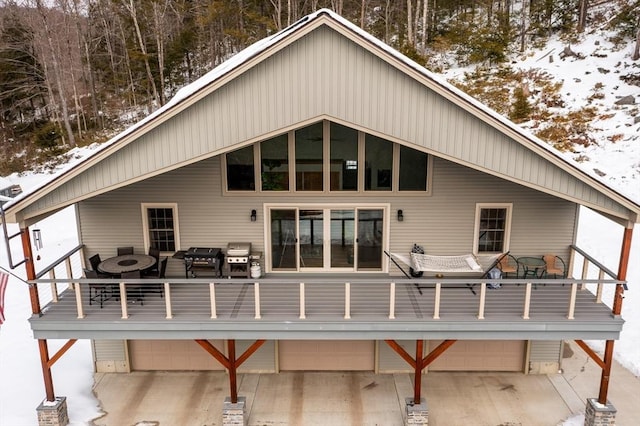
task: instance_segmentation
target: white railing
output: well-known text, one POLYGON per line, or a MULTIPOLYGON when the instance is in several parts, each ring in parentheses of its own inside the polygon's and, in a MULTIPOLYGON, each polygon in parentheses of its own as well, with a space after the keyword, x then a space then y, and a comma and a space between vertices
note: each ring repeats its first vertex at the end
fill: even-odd
POLYGON ((366 315, 388 320, 444 320, 458 316, 471 316, 480 321, 498 317, 505 311, 513 312, 518 305, 518 316, 524 320, 543 319, 545 314, 534 302, 544 300, 546 305, 553 304, 569 320, 576 319, 577 299, 587 297, 592 305, 601 305, 604 286, 627 285, 622 281, 615 280, 612 272, 575 246, 571 246, 571 257, 568 264, 569 271, 582 259, 582 277, 578 279, 489 279, 437 278, 406 279, 398 277, 372 277, 360 278, 355 274, 348 274, 348 280, 332 277, 293 275, 289 278, 234 279, 222 278, 165 278, 160 283, 146 279, 102 279, 68 278, 73 275, 72 256, 82 256, 82 249, 80 245, 40 273, 31 284, 50 285, 52 296, 42 311, 42 316, 55 311, 56 306, 68 301, 60 298, 63 292, 74 294, 76 316, 81 319, 99 312, 107 316, 115 304, 109 303, 109 309, 101 310, 97 305, 87 306, 83 298, 89 291, 89 284, 108 284, 120 290, 119 317, 125 320, 130 318, 127 290, 128 286, 161 285, 164 291, 163 299, 144 303, 148 316, 157 306, 162 306, 162 316, 167 319, 174 319, 178 308, 181 315, 206 307, 208 318, 212 320, 225 318, 233 305, 242 318, 249 316, 245 309, 250 305, 250 317, 257 321, 278 316, 304 320, 311 315, 315 318, 331 314, 346 320, 366 315), (253 298, 246 298, 237 291, 244 286, 253 288, 253 298), (67 278, 57 277, 55 270, 63 263, 67 278), (502 290, 488 290, 488 284, 500 283, 502 290), (597 278, 590 279, 587 274, 596 267, 597 278), (596 284, 595 294, 586 289, 589 284, 596 284), (456 309, 446 304, 446 300, 456 300, 456 309), (502 301, 496 302, 495 294, 501 294, 502 301), (66 286, 58 287, 63 283, 71 284, 71 290, 66 286))

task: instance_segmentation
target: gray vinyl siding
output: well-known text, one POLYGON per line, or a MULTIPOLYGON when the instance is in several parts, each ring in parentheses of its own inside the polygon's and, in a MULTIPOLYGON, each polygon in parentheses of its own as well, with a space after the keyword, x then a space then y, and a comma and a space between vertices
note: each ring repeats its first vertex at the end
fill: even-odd
POLYGON ((530 362, 560 362, 563 345, 563 340, 530 340, 530 349, 529 358, 530 362))
MULTIPOLYGON (((275 349, 275 340, 268 340, 238 368, 239 373, 253 373, 276 372, 275 349)), ((240 356, 254 341, 240 340, 236 342, 236 357, 240 356)))
MULTIPOLYGON (((378 368, 380 373, 413 372, 413 368, 384 341, 379 341, 378 344, 379 349, 378 368)), ((415 356, 416 341, 412 340, 411 341, 405 340, 396 340, 396 343, 400 345, 404 350, 414 358, 415 356)))
POLYGON ((347 125, 381 135, 395 141, 417 146, 444 158, 547 192, 563 196, 623 217, 630 214, 625 207, 571 175, 530 148, 544 152, 538 146, 513 139, 431 89, 437 85, 424 77, 414 78, 328 27, 319 28, 269 57, 181 112, 165 114, 168 118, 135 140, 26 208, 24 213, 29 217, 99 192, 216 155, 246 142, 252 142, 321 117, 333 118, 347 125))
POLYGON ((126 361, 125 341, 121 340, 92 340, 95 362, 106 361, 126 361))
MULTIPOLYGON (((574 241, 574 226, 577 210, 573 203, 439 159, 433 162, 433 191, 431 196, 400 196, 379 193, 345 197, 334 195, 298 195, 268 196, 257 194, 249 196, 223 196, 219 158, 212 158, 84 201, 79 204, 79 219, 86 257, 99 252, 103 258, 115 255, 117 246, 134 246, 136 253, 144 250, 141 203, 178 203, 180 248, 199 247, 225 247, 231 241, 250 241, 254 251, 265 251, 263 203, 346 203, 354 205, 361 203, 390 203, 390 252, 408 253, 413 243, 423 244, 428 254, 453 255, 472 253, 476 203, 513 203, 511 238, 511 251, 515 256, 537 255, 552 251, 568 260, 569 247, 574 241), (249 216, 252 208, 258 211, 257 222, 250 222, 249 216), (397 209, 403 209, 404 221, 399 223, 395 218, 397 209)), ((180 277, 184 272, 182 261, 169 259, 167 275, 180 277)), ((393 267, 390 272, 400 274, 393 267)))

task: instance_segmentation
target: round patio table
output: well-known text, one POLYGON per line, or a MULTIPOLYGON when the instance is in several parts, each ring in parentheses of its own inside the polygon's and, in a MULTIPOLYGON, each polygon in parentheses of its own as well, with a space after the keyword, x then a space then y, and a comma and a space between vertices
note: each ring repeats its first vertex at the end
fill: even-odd
POLYGON ((143 254, 129 254, 127 255, 116 256, 103 260, 98 266, 98 270, 102 272, 114 275, 118 275, 127 272, 138 270, 142 271, 155 265, 156 261, 155 257, 143 254))
POLYGON ((544 260, 540 257, 519 257, 517 260, 519 264, 523 266, 523 278, 530 276, 537 278, 542 278, 546 269, 546 264, 544 260))

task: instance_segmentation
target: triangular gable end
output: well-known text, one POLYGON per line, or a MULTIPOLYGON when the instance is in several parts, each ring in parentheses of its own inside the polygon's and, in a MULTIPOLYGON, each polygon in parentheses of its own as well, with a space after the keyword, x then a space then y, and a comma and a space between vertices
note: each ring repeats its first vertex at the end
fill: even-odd
POLYGON ((326 118, 415 147, 457 163, 592 207, 614 216, 633 220, 623 197, 604 196, 601 188, 566 167, 565 161, 513 129, 504 118, 496 117, 475 102, 469 102, 453 88, 410 61, 403 61, 395 51, 331 12, 320 11, 277 35, 257 43, 184 90, 160 112, 116 137, 106 148, 51 187, 42 191, 25 205, 24 218, 34 217, 72 203, 227 151, 320 119, 326 118))

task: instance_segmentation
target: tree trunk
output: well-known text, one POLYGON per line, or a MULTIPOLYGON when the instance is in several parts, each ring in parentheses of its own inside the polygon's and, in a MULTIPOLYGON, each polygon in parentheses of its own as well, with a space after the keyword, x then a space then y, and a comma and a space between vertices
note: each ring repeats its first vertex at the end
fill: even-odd
POLYGON ((632 60, 636 60, 640 59, 640 28, 639 28, 636 35, 636 39, 634 51, 632 56, 632 60))
POLYGON ((586 26, 586 22, 588 7, 588 0, 579 0, 578 11, 578 15, 577 30, 579 33, 583 32, 586 26))
POLYGON ((141 32, 137 16, 136 8, 134 4, 134 0, 129 0, 128 4, 123 0, 123 4, 129 12, 133 22, 139 47, 143 55, 145 67, 150 86, 151 86, 154 101, 151 109, 154 110, 158 107, 158 103, 161 102, 155 82, 154 78, 152 74, 147 50, 141 32))
POLYGON ((411 0, 407 0, 407 39, 409 44, 412 45, 414 44, 413 29, 413 24, 412 9, 413 9, 411 0))
POLYGON ((67 134, 68 142, 69 146, 72 148, 76 146, 75 138, 73 132, 70 122, 68 108, 62 80, 62 71, 58 61, 59 55, 59 49, 56 49, 53 41, 46 14, 46 10, 40 0, 36 0, 36 7, 39 13, 40 19, 43 26, 42 28, 46 38, 47 46, 52 54, 51 57, 52 72, 56 88, 58 92, 58 97, 60 100, 60 107, 65 130, 67 134))

